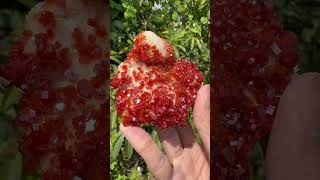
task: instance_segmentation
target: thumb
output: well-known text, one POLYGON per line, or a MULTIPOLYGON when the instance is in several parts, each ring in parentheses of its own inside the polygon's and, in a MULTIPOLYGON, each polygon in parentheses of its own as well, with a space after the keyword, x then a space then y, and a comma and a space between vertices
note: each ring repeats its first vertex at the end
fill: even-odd
POLYGON ((202 142, 205 149, 209 157, 210 157, 210 86, 208 85, 203 85, 198 92, 193 111, 194 122, 202 142))

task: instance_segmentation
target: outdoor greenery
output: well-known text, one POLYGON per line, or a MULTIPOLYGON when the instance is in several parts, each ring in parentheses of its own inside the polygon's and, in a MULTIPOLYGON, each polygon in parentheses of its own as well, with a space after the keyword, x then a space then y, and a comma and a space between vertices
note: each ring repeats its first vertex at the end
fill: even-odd
MULTIPOLYGON (((19 143, 19 134, 15 124, 15 119, 16 115, 19 110, 19 103, 22 93, 17 87, 6 87, 7 82, 0 77, 0 179, 9 180, 35 180, 40 178, 36 175, 27 173, 28 172, 23 171, 22 164, 22 156, 19 150, 18 141, 19 143)), ((23 31, 24 21, 25 15, 31 7, 32 7, 39 1, 33 0, 14 0, 3 4, 0 8, 0 65, 4 63, 7 57, 11 47, 11 44, 20 36, 23 31)))

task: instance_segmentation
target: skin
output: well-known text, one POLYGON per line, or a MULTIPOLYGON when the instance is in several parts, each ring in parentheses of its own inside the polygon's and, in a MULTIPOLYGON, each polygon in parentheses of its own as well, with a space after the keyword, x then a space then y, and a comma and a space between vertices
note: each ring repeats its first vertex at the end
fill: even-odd
POLYGON ((201 87, 198 93, 193 110, 194 122, 203 143, 200 145, 195 141, 190 124, 185 127, 178 127, 174 128, 172 127, 164 129, 157 129, 158 134, 164 150, 164 152, 161 151, 148 133, 140 127, 124 127, 121 123, 120 129, 129 142, 140 156, 144 159, 149 169, 157 180, 167 180, 171 179, 176 180, 192 180, 196 179, 201 180, 206 180, 210 178, 210 167, 209 163, 210 153, 210 86, 206 85, 201 87))
POLYGON ((320 114, 320 74, 316 73, 309 73, 301 76, 292 81, 285 91, 281 98, 275 120, 269 142, 267 151, 266 164, 266 170, 267 180, 320 180, 320 114))
MULTIPOLYGON (((286 89, 280 100, 275 120, 268 145, 266 160, 266 172, 267 180, 282 180, 286 179, 295 180, 319 180, 320 178, 320 118, 320 74, 316 73, 307 73, 293 80, 286 89)), ((153 141, 149 134, 139 127, 125 127, 121 125, 120 129, 132 145, 145 161, 149 169, 157 179, 209 179, 210 169, 208 161, 210 153, 209 131, 210 123, 209 113, 210 111, 209 94, 210 90, 209 86, 204 86, 199 90, 197 99, 194 108, 194 121, 203 142, 202 147, 195 142, 190 127, 180 128, 169 128, 162 130, 158 130, 165 153, 161 152, 153 141)))

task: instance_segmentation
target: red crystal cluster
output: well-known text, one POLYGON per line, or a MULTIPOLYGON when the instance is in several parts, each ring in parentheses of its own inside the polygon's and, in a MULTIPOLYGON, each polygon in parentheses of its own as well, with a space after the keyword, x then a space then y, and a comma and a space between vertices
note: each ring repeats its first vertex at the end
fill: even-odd
POLYGON ((270 132, 279 100, 282 93, 289 81, 292 71, 298 60, 297 47, 297 41, 296 37, 293 33, 284 31, 278 21, 274 11, 270 4, 261 1, 245 0, 240 1, 236 0, 214 0, 211 5, 211 16, 212 20, 211 29, 211 40, 213 73, 212 76, 213 80, 212 87, 214 91, 213 97, 214 105, 213 117, 214 121, 214 127, 212 145, 214 159, 213 159, 214 179, 221 180, 248 179, 248 154, 259 140, 270 132))
POLYGON ((22 37, 14 44, 6 64, 1 67, 1 76, 10 81, 12 85, 18 86, 24 91, 21 106, 21 110, 17 118, 17 124, 20 130, 21 137, 20 148, 23 155, 24 167, 31 172, 41 172, 43 180, 64 180, 107 179, 108 175, 107 168, 108 149, 107 112, 106 86, 108 76, 107 53, 107 32, 105 27, 107 22, 105 13, 108 9, 102 1, 91 1, 84 4, 79 0, 48 0, 37 5, 28 13, 26 20, 26 30, 22 37))
POLYGON ((118 71, 110 85, 117 90, 116 98, 117 104, 117 111, 122 117, 124 126, 138 126, 142 124, 149 124, 158 126, 164 128, 171 126, 183 125, 186 123, 189 108, 194 104, 197 92, 202 84, 203 78, 202 74, 193 63, 185 60, 176 60, 173 47, 168 43, 150 31, 146 31, 139 34, 135 39, 133 47, 129 53, 127 59, 118 67, 118 71))

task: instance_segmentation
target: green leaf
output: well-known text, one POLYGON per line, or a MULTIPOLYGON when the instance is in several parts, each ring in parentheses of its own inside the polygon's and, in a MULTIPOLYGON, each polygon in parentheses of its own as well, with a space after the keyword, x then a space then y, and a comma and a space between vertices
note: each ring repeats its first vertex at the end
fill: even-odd
POLYGON ((26 6, 29 8, 31 8, 35 6, 38 2, 37 0, 17 0, 17 1, 26 6))
POLYGON ((169 31, 165 30, 167 31, 163 31, 162 34, 164 35, 169 33, 169 31))
POLYGON ((179 18, 177 13, 173 13, 172 15, 172 19, 175 21, 179 20, 177 19, 179 18))
POLYGON ((195 42, 195 38, 192 37, 191 40, 191 44, 190 46, 191 52, 194 48, 195 42))
POLYGON ((41 180, 41 175, 36 173, 32 173, 24 171, 22 176, 22 180, 41 180))
POLYGON ((186 48, 185 48, 182 46, 177 44, 176 46, 184 52, 186 52, 186 48))
POLYGON ((21 90, 15 87, 12 87, 7 90, 6 91, 4 95, 3 99, 1 103, 1 111, 5 111, 6 110, 14 105, 17 105, 19 102, 22 95, 22 94, 21 90))
POLYGON ((161 143, 156 130, 154 128, 151 133, 151 136, 153 140, 157 145, 161 150, 162 148, 161 143))
POLYGON ((0 65, 5 63, 6 61, 7 56, 3 55, 0 54, 0 65))
POLYGON ((128 39, 127 41, 128 45, 132 45, 133 44, 133 40, 132 39, 128 39))
POLYGON ((180 41, 185 35, 186 33, 186 31, 179 31, 177 32, 176 32, 170 36, 170 40, 174 42, 180 41))
POLYGON ((191 14, 189 14, 188 17, 189 21, 192 21, 194 16, 191 14))
POLYGON ((192 28, 191 29, 192 32, 197 34, 200 35, 201 35, 201 29, 198 25, 194 24, 195 26, 196 27, 192 28))
POLYGON ((265 179, 264 172, 264 156, 263 151, 259 143, 257 143, 252 151, 249 155, 250 169, 250 180, 263 180, 265 179))
POLYGON ((116 159, 119 154, 120 151, 123 143, 124 141, 124 136, 123 134, 119 134, 119 136, 116 142, 115 143, 114 147, 112 151, 111 156, 112 159, 116 159))
POLYGON ((123 27, 124 27, 122 22, 119 20, 114 20, 113 22, 112 20, 112 24, 113 26, 118 28, 119 29, 123 29, 123 27))
POLYGON ((122 61, 118 59, 114 56, 110 56, 110 59, 115 62, 119 64, 123 62, 122 61))
POLYGON ((11 27, 12 27, 14 31, 13 32, 14 36, 18 36, 22 34, 24 25, 24 17, 17 11, 13 11, 11 15, 11 27))
POLYGON ((179 58, 180 56, 178 49, 174 46, 173 47, 175 51, 175 56, 179 58))
POLYGON ((112 50, 110 51, 110 55, 117 55, 118 53, 116 51, 112 50))
POLYGON ((206 17, 201 17, 200 22, 201 20, 201 23, 205 25, 206 24, 208 24, 208 18, 206 17))
POLYGON ((5 162, 5 164, 0 165, 0 179, 13 180, 19 180, 21 179, 22 169, 22 157, 20 153, 16 153, 14 158, 5 162))
MULTIPOLYGON (((11 138, 11 141, 15 140, 17 137, 17 132, 15 127, 13 127, 13 118, 4 115, 0 115, 0 130, 1 128, 0 135, 0 141, 2 140, 8 143, 7 140, 8 142, 11 138)), ((1 143, 0 145, 1 147, 1 143)), ((4 145, 3 143, 2 145, 4 145)), ((11 147, 10 149, 12 149, 11 147)))
POLYGON ((111 129, 115 128, 116 126, 117 128, 117 123, 116 125, 117 121, 117 116, 118 118, 116 110, 114 108, 110 108, 111 116, 110 115, 111 125, 111 129))
POLYGON ((195 38, 195 41, 199 49, 202 49, 202 44, 198 38, 195 38))
POLYGON ((126 151, 125 149, 127 156, 127 158, 130 159, 132 157, 133 153, 133 148, 130 143, 126 140, 125 143, 125 147, 126 151))

